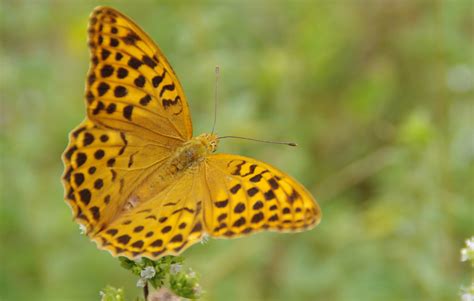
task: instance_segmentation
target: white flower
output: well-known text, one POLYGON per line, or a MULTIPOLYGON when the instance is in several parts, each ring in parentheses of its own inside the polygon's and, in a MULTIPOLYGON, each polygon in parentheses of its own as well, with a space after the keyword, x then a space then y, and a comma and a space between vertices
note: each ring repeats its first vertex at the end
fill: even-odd
POLYGON ((137 287, 145 287, 146 284, 148 280, 153 278, 155 276, 156 272, 156 271, 153 266, 148 266, 141 270, 140 275, 141 278, 137 281, 137 287))
POLYGON ((188 276, 192 278, 195 278, 196 277, 196 273, 190 268, 188 270, 188 276))
POLYGON ((136 286, 139 287, 143 288, 143 286, 144 288, 146 284, 146 280, 142 278, 138 279, 136 286))
POLYGON ((474 301, 474 295, 472 295, 469 293, 465 293, 461 295, 461 300, 464 301, 474 301))
POLYGON ((79 228, 80 232, 81 235, 86 234, 87 230, 86 226, 82 225, 84 224, 79 224, 79 228))
POLYGON ((466 240, 466 244, 468 248, 472 251, 474 251, 474 237, 469 238, 471 239, 466 240))
POLYGON ((142 278, 146 279, 144 280, 151 279, 155 276, 156 272, 156 271, 153 266, 148 266, 144 268, 140 273, 141 278, 142 278))
POLYGON ((468 260, 469 258, 467 250, 468 251, 465 247, 465 249, 461 249, 461 261, 463 262, 468 260))
POLYGON ((209 241, 209 237, 211 237, 206 233, 204 233, 201 238, 201 244, 205 244, 209 241))
POLYGON ((183 265, 175 263, 177 264, 171 264, 170 267, 170 273, 174 275, 180 272, 182 268, 182 266, 183 265))
POLYGON ((470 237, 472 238, 466 240, 466 248, 461 249, 461 260, 462 262, 470 260, 474 260, 474 237, 470 237))
POLYGON ((200 296, 202 293, 202 289, 200 285, 198 284, 196 284, 193 289, 193 292, 195 296, 200 296))

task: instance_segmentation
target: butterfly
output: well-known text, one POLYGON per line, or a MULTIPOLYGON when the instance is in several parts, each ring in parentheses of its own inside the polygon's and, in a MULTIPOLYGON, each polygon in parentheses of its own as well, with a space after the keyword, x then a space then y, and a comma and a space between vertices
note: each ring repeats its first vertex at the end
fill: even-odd
POLYGON ((317 225, 322 217, 320 207, 308 191, 293 178, 266 163, 245 156, 215 153, 219 139, 217 135, 206 133, 193 138, 192 122, 187 101, 177 77, 161 50, 143 30, 125 15, 110 7, 98 7, 91 13, 88 30, 88 43, 91 55, 91 62, 86 81, 85 97, 87 116, 69 135, 69 143, 63 155, 65 170, 62 178, 65 191, 65 198, 72 210, 74 217, 100 249, 108 250, 113 256, 125 256, 132 259, 142 257, 157 259, 165 255, 176 255, 205 237, 222 238, 234 238, 265 230, 288 232, 301 231, 317 225))

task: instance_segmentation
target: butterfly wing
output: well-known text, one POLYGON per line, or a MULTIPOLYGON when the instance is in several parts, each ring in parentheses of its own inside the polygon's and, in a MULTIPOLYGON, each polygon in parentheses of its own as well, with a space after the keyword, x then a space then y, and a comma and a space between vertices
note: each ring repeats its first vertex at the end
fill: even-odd
POLYGON ((271 166, 257 160, 241 156, 224 154, 212 154, 206 160, 205 174, 207 189, 207 200, 204 205, 204 225, 210 235, 214 237, 236 237, 265 229, 277 231, 301 231, 312 227, 318 224, 321 218, 321 210, 311 194, 298 182, 282 172, 271 166))
POLYGON ((125 207, 129 207, 130 195, 154 173, 176 148, 192 136, 192 127, 188 106, 180 84, 170 65, 159 49, 139 27, 125 16, 111 8, 99 7, 92 12, 89 25, 89 43, 92 61, 86 85, 86 105, 88 118, 70 133, 68 146, 63 155, 65 168, 63 179, 65 190, 65 197, 72 209, 76 220, 86 227, 87 233, 92 236, 121 215, 125 207))
POLYGON ((91 121, 87 119, 70 134, 70 142, 63 155, 65 170, 63 177, 63 182, 65 189, 65 197, 72 209, 75 219, 86 227, 87 232, 90 236, 106 225, 119 214, 127 204, 127 197, 154 172, 161 167, 162 163, 168 158, 171 151, 168 146, 155 141, 148 140, 123 132, 112 130, 98 126, 91 121))
POLYGON ((192 125, 188 105, 181 86, 172 68, 158 47, 137 24, 116 10, 106 7, 98 7, 93 12, 90 18, 89 29, 89 45, 91 53, 91 63, 86 88, 86 97, 88 104, 88 117, 96 123, 109 128, 127 132, 172 144, 185 141, 192 137, 192 125))
MULTIPOLYGON (((177 179, 173 179, 172 184, 167 187, 148 201, 120 216, 93 237, 99 247, 108 250, 115 256, 125 256, 129 258, 136 258, 140 256, 156 259, 165 255, 176 255, 186 248, 199 241, 203 235, 202 214, 202 200, 198 197, 205 195, 203 177, 202 165, 194 169, 188 170, 177 179)), ((139 194, 135 195, 131 194, 130 198, 140 198, 139 194)))

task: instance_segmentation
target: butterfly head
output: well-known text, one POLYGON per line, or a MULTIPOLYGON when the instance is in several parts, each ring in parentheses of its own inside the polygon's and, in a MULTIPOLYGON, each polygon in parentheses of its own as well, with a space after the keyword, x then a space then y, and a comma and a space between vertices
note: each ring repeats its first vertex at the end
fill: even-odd
POLYGON ((201 142, 203 144, 204 144, 208 152, 211 153, 216 151, 218 143, 218 138, 216 134, 214 134, 204 133, 197 137, 201 142))

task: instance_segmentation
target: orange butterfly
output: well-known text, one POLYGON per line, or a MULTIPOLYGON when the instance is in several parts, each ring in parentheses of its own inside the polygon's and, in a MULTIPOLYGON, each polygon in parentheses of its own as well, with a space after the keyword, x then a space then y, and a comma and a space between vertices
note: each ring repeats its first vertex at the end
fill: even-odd
POLYGON ((92 13, 88 29, 91 63, 86 85, 87 118, 70 134, 70 142, 63 155, 65 170, 63 177, 66 200, 71 207, 76 221, 85 227, 87 234, 99 247, 117 255, 135 258, 142 256, 154 259, 171 254, 175 255, 202 239, 206 235, 217 238, 231 238, 257 232, 265 229, 284 232, 299 231, 315 226, 321 219, 321 210, 309 192, 300 184, 284 173, 269 165, 251 158, 227 154, 214 154, 219 138, 213 134, 204 134, 192 138, 192 124, 188 105, 181 86, 172 68, 158 47, 138 25, 116 10, 106 7, 98 7, 92 13))

